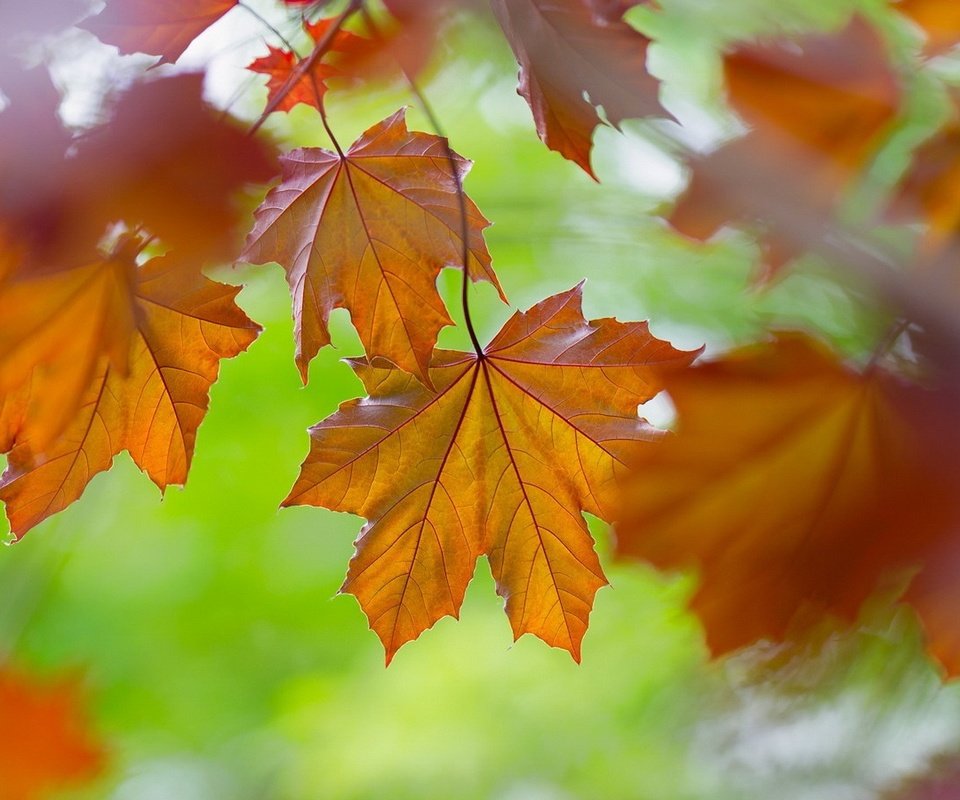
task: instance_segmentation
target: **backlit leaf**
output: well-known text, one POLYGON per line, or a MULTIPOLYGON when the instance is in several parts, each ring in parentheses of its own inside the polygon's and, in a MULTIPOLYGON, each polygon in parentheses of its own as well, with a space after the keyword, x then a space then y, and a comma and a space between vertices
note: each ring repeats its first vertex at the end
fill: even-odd
MULTIPOLYGON (((443 266, 461 266, 462 246, 457 179, 452 172, 442 138, 407 130, 402 110, 368 130, 343 155, 320 148, 296 149, 282 158, 282 180, 256 212, 256 223, 242 258, 256 264, 276 261, 285 269, 292 294, 297 344, 297 364, 305 382, 309 363, 319 350, 329 343, 328 318, 332 308, 348 308, 368 356, 385 358, 424 380, 439 330, 452 322, 438 294, 435 281, 443 266)), ((470 270, 472 278, 487 280, 499 288, 481 232, 489 223, 468 199, 470 270)), ((469 163, 456 156, 459 179, 466 174, 469 163)))
MULTIPOLYGON (((88 384, 82 391, 76 413, 57 440, 42 448, 29 434, 36 405, 32 398, 0 413, 1 430, 13 426, 18 430, 0 486, 0 499, 4 502, 13 533, 19 538, 35 525, 78 499, 94 474, 109 468, 115 455, 127 449, 138 466, 161 488, 185 482, 192 457, 197 430, 206 412, 210 387, 217 377, 220 359, 238 355, 254 340, 260 330, 233 301, 239 289, 205 279, 193 265, 184 265, 171 255, 151 260, 139 268, 130 263, 124 275, 112 264, 104 264, 115 280, 128 283, 136 323, 126 356, 127 368, 121 371, 107 355, 98 359, 88 384), (10 417, 19 409, 20 419, 10 417)), ((42 294, 57 276, 32 277, 34 291, 42 294)))
POLYGON ((429 369, 434 391, 385 362, 356 361, 352 364, 370 396, 343 404, 338 412, 311 429, 312 447, 286 505, 311 504, 366 517, 342 591, 355 594, 385 647, 388 663, 398 648, 447 615, 457 616, 478 556, 487 555, 516 638, 530 632, 552 645, 567 649, 577 660, 595 593, 606 582, 581 511, 611 520, 616 506, 617 486, 635 452, 660 434, 637 415, 636 407, 660 390, 659 370, 686 367, 695 354, 681 352, 650 334, 646 324, 583 319, 580 286, 513 316, 479 358, 473 353, 435 350, 429 369))
MULTIPOLYGON (((303 61, 298 54, 284 48, 268 47, 268 54, 253 61, 247 68, 252 71, 267 75, 268 103, 280 98, 275 111, 288 111, 302 103, 319 109, 327 89, 326 79, 343 73, 325 61, 331 55, 364 47, 365 40, 349 31, 339 30, 334 36, 324 56, 318 59, 309 70, 297 72, 303 61)), ((305 23, 304 27, 314 44, 323 40, 335 19, 326 19, 313 23, 305 23)))

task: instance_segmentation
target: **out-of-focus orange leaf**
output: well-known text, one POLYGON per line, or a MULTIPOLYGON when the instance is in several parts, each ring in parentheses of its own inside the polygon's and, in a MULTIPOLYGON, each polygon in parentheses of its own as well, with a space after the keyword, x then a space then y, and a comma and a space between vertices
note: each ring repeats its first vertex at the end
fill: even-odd
POLYGON ((637 477, 624 496, 625 515, 617 536, 618 553, 668 568, 697 567, 700 583, 691 605, 704 623, 709 647, 718 655, 762 639, 783 640, 801 610, 808 621, 826 613, 851 620, 885 574, 921 559, 929 546, 947 533, 956 504, 952 470, 936 457, 926 426, 927 394, 875 366, 862 373, 842 364, 828 349, 797 333, 744 349, 667 378, 666 385, 678 412, 678 433, 647 449, 637 465, 637 477))
POLYGON ((94 780, 103 768, 104 750, 91 732, 85 715, 81 709, 75 682, 68 680, 53 684, 41 684, 7 666, 0 670, 0 751, 0 799, 5 800, 38 800, 49 797, 51 792, 64 790, 94 780))
POLYGON ((960 5, 953 0, 900 0, 893 7, 917 23, 927 35, 927 51, 934 55, 948 51, 960 43, 960 5))
POLYGON ((651 336, 645 323, 620 323, 609 318, 588 323, 581 313, 581 290, 579 286, 513 316, 479 358, 473 353, 435 350, 429 369, 434 392, 405 372, 366 359, 351 362, 370 396, 342 404, 339 411, 311 429, 312 447, 286 505, 311 504, 367 517, 342 590, 356 596, 385 647, 388 663, 398 648, 447 615, 457 615, 478 556, 486 554, 516 637, 531 632, 551 645, 567 649, 577 661, 595 592, 606 582, 581 510, 610 520, 615 508, 617 483, 637 449, 660 434, 637 416, 637 406, 660 390, 659 370, 685 367, 695 357, 651 336))
MULTIPOLYGON (((122 284, 103 291, 129 294, 135 328, 129 339, 125 370, 119 369, 107 353, 100 358, 80 396, 77 413, 55 441, 41 448, 30 434, 32 415, 36 413, 38 397, 14 398, 13 409, 0 409, 0 431, 15 428, 15 443, 8 457, 8 468, 0 482, 0 499, 4 502, 13 533, 19 538, 41 521, 78 499, 93 475, 110 467, 114 456, 125 448, 159 488, 185 482, 194 449, 195 435, 207 409, 209 388, 218 376, 219 360, 240 354, 256 337, 260 329, 233 301, 239 289, 207 280, 196 268, 168 255, 138 267, 130 261, 125 272, 108 261, 91 269, 109 270, 109 275, 95 277, 106 287, 112 279, 122 284)), ((42 296, 64 277, 58 274, 27 277, 37 296, 42 296)))
POLYGON ((831 213, 846 188, 875 153, 883 133, 898 112, 901 94, 881 38, 863 19, 855 18, 842 32, 834 35, 809 35, 802 40, 740 47, 725 58, 725 74, 731 105, 752 128, 747 135, 705 157, 693 160, 690 186, 673 211, 669 221, 680 233, 705 241, 727 223, 755 224, 767 235, 768 268, 777 268, 797 254, 796 244, 780 240, 762 213, 765 201, 785 194, 798 198, 797 207, 831 213))
POLYGON ((666 114, 658 100, 659 83, 646 71, 648 39, 623 21, 621 4, 588 0, 570 0, 560 3, 549 0, 492 0, 492 7, 520 65, 520 93, 531 107, 538 134, 547 146, 578 164, 593 177, 590 158, 593 131, 602 121, 596 107, 602 106, 606 120, 617 127, 624 119, 666 114))
MULTIPOLYGON (((270 192, 256 214, 256 223, 242 258, 256 264, 276 261, 285 268, 293 297, 297 345, 296 361, 305 382, 309 362, 330 340, 327 321, 332 308, 348 308, 368 356, 385 358, 424 380, 439 330, 452 322, 438 294, 435 281, 443 266, 461 266, 462 248, 458 187, 470 164, 455 155, 457 177, 453 173, 444 140, 436 136, 407 130, 403 110, 367 130, 344 155, 318 148, 297 149, 282 157, 282 182, 270 192)), ((486 280, 499 287, 481 234, 488 222, 468 199, 470 277, 486 280)))
POLYGON ((238 224, 244 213, 235 196, 245 185, 270 181, 278 171, 273 151, 221 113, 209 107, 202 99, 202 75, 185 74, 135 85, 118 99, 110 121, 86 138, 78 150, 73 185, 77 214, 125 222, 128 227, 142 226, 181 254, 201 260, 232 260, 238 248, 238 224))
POLYGON ((106 8, 99 14, 81 25, 106 43, 116 46, 122 54, 144 53, 161 57, 161 61, 175 62, 194 39, 238 4, 237 0, 107 0, 106 8))

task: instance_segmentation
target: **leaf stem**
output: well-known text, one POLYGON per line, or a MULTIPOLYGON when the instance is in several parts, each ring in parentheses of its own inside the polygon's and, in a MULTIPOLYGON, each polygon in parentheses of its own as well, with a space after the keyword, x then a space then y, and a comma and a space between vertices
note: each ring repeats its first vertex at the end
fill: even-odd
POLYGON ((311 72, 310 77, 311 82, 322 124, 327 135, 341 160, 345 158, 344 153, 329 123, 321 92, 315 74, 311 72))
POLYGON ((261 115, 251 128, 250 135, 255 134, 263 124, 269 115, 279 106, 299 80, 307 73, 311 73, 314 66, 329 50, 336 36, 349 18, 363 7, 363 0, 351 0, 350 4, 341 12, 314 47, 309 56, 301 60, 285 81, 279 92, 269 101, 261 115))
MULTIPOLYGON (((469 230, 469 217, 465 192, 457 160, 438 117, 414 78, 401 61, 397 59, 398 66, 413 95, 427 119, 432 130, 441 140, 456 188, 460 220, 462 248, 462 265, 461 302, 466 327, 475 353, 481 361, 485 358, 484 350, 479 340, 472 318, 469 302, 469 288, 470 278, 469 269, 470 253, 469 230)), ((363 7, 361 12, 365 23, 375 40, 382 41, 383 37, 367 8, 363 7)))

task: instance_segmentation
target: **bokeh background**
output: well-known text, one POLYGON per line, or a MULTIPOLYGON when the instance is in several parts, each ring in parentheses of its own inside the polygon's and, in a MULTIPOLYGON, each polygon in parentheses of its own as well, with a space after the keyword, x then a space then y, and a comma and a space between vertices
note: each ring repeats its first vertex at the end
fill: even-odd
MULTIPOLYGON (((879 604, 854 632, 824 634, 820 646, 804 653, 764 648, 709 664, 699 624, 684 608, 696 576, 658 574, 643 565, 611 563, 609 530, 591 521, 613 587, 599 593, 580 664, 528 636, 514 643, 485 562, 480 561, 459 622, 446 618, 384 668, 382 649, 352 597, 336 597, 361 520, 308 507, 278 510, 308 449, 307 429, 361 389, 340 358, 361 353, 346 313, 334 313, 334 346, 321 353, 304 388, 295 369, 288 293, 280 267, 218 270, 217 278, 246 285, 239 302, 266 330, 248 353, 223 364, 186 489, 159 493, 125 456, 93 482, 81 501, 0 553, 0 655, 41 675, 78 674, 95 728, 109 748, 109 767, 99 782, 67 796, 79 800, 300 800, 308 798, 552 800, 867 799, 889 792, 936 757, 960 749, 960 689, 944 685, 924 656, 912 614, 879 604)), ((454 18, 423 86, 456 150, 475 161, 466 189, 493 223, 487 237, 501 281, 514 307, 523 308, 586 277, 586 315, 651 320, 653 333, 685 348, 706 343, 713 353, 776 327, 807 327, 856 357, 868 352, 878 326, 868 303, 827 264, 808 257, 787 278, 761 291, 750 287, 759 254, 747 236, 731 233, 704 247, 684 242, 655 216, 683 188, 685 176, 653 125, 628 122, 623 133, 601 129, 595 150, 599 185, 538 142, 527 106, 515 93, 516 68, 505 42, 481 17, 454 18)), ((664 99, 698 147, 708 147, 739 130, 721 103, 719 53, 726 42, 763 32, 838 26, 855 7, 873 15, 907 54, 921 39, 880 0, 662 0, 662 14, 636 9, 630 19, 659 38, 651 53, 652 69, 665 80, 664 99)), ((208 68, 208 96, 243 118, 255 119, 266 93, 241 67, 264 50, 264 30, 253 16, 236 12, 195 42, 177 69, 208 68)), ((125 57, 78 31, 65 37, 55 64, 67 121, 80 125, 97 115, 96 99, 113 84, 138 74, 149 60, 125 57)), ((407 90, 388 86, 331 94, 329 118, 343 143, 405 104, 411 128, 430 129, 407 90)), ((938 124, 946 104, 934 81, 917 78, 910 115, 875 171, 878 187, 894 181, 910 148, 938 124)), ((285 145, 328 145, 315 112, 302 107, 266 126, 285 145)), ((485 285, 471 291, 480 329, 491 336, 510 312, 485 285)), ((456 318, 459 274, 448 270, 439 282, 456 318)), ((288 33, 288 16, 265 0, 251 4, 288 33)), ((647 410, 653 421, 670 424, 670 404, 659 399, 647 410)), ((440 345, 460 348, 468 341, 462 328, 444 331, 440 345)), ((960 60, 943 58, 938 77, 960 76, 960 60)))

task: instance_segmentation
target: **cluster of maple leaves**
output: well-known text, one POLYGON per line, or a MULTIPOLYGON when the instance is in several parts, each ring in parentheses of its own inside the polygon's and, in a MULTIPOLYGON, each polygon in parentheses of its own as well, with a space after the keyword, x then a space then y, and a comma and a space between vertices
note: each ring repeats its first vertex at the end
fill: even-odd
MULTIPOLYGON (((690 155, 691 182, 669 217, 678 232, 704 241, 728 225, 747 227, 764 246, 763 280, 775 279, 804 250, 818 250, 865 278, 890 316, 891 331, 867 365, 852 365, 808 334, 787 331, 709 362, 653 337, 645 324, 583 318, 579 285, 515 314, 486 347, 477 340, 467 313, 472 352, 436 349, 438 332, 453 322, 435 286, 443 267, 462 269, 466 304, 468 280, 490 282, 503 294, 482 235, 488 221, 462 190, 469 164, 439 134, 408 131, 402 109, 342 149, 328 123, 323 101, 330 88, 397 74, 414 84, 452 2, 285 2, 311 48, 301 54, 279 36, 248 68, 267 77, 268 103, 252 131, 203 102, 201 74, 144 79, 110 98, 102 125, 79 132, 66 131, 56 114, 61 99, 43 65, 28 69, 8 55, 0 67, 0 86, 8 102, 0 117, 0 442, 9 459, 0 494, 16 538, 79 498, 90 479, 124 449, 160 488, 185 482, 219 362, 246 350, 261 330, 234 302, 238 289, 207 279, 204 267, 231 261, 282 265, 292 293, 297 365, 306 383, 311 360, 328 342, 331 310, 347 308, 367 355, 350 363, 368 392, 311 429, 311 449, 285 505, 308 503, 365 517, 343 590, 356 595, 388 655, 447 615, 457 615, 478 556, 487 556, 515 636, 530 632, 578 658, 595 593, 606 581, 582 512, 617 523, 617 552, 668 568, 697 567, 700 585, 692 602, 718 654, 764 639, 782 640, 825 613, 850 620, 882 582, 899 575, 929 634, 931 650, 952 674, 960 670, 957 452, 954 289, 942 276, 960 226, 960 108, 916 155, 884 217, 917 223, 916 253, 893 270, 843 222, 844 199, 864 175, 902 110, 909 68, 895 64, 878 28, 857 17, 841 31, 736 47, 723 59, 727 97, 750 131, 706 155, 690 155), (313 106, 329 131, 334 148, 304 147, 279 156, 258 130, 268 114, 313 106), (678 410, 677 431, 665 434, 638 416, 637 407, 667 389, 678 410), (243 247, 241 189, 275 179, 243 247)), ((646 64, 649 40, 624 19, 630 0, 491 0, 490 7, 520 65, 520 87, 544 144, 590 173, 593 131, 631 118, 668 117, 646 64)), ((201 32, 242 5, 238 0, 113 0, 88 19, 80 1, 46 0, 0 14, 0 52, 15 53, 27 43, 77 23, 123 53, 143 52, 174 63, 201 32)), ((927 58, 960 41, 960 16, 951 2, 903 0, 893 7, 928 31, 927 58)))

